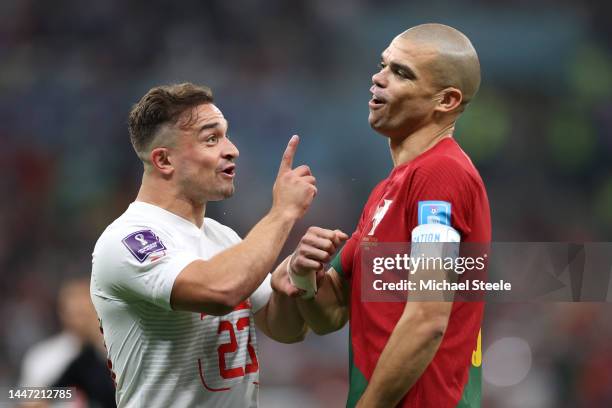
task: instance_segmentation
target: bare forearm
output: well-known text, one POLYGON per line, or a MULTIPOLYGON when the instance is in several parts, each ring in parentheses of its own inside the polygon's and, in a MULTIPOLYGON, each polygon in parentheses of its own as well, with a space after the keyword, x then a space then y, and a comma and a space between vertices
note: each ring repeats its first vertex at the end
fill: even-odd
POLYGON ((359 402, 358 407, 384 407, 395 406, 418 380, 433 358, 443 338, 445 323, 443 318, 429 319, 417 313, 405 313, 396 326, 379 359, 367 389, 359 402))
POLYGON ((289 142, 281 160, 278 173, 272 191, 272 209, 251 231, 242 242, 220 253, 208 260, 196 260, 185 267, 179 274, 174 282, 171 295, 171 304, 173 309, 208 313, 220 315, 226 313, 250 296, 261 283, 272 268, 288 235, 296 220, 302 217, 309 207, 316 193, 316 181, 308 166, 302 165, 292 169, 296 149, 300 138, 294 135, 289 142))
POLYGON ((243 241, 206 261, 197 261, 186 267, 183 273, 177 277, 172 294, 173 308, 178 309, 223 314, 249 297, 262 282, 271 270, 296 219, 281 213, 271 211, 254 227, 243 241))
POLYGON ((234 293, 242 300, 250 296, 261 283, 272 269, 294 224, 295 220, 282 214, 271 212, 262 219, 249 233, 242 242, 219 255, 219 259, 214 259, 219 268, 218 279, 224 280, 234 293))
POLYGON ((285 291, 287 290, 287 282, 283 282, 278 279, 283 271, 287 271, 289 256, 278 266, 272 275, 271 283, 273 291, 264 309, 256 313, 255 318, 256 323, 259 329, 263 331, 267 336, 277 341, 284 343, 293 343, 303 340, 307 332, 307 328, 299 311, 294 297, 289 296, 285 291))
POLYGON ((298 309, 295 299, 277 292, 273 292, 266 306, 267 310, 266 317, 266 324, 269 331, 268 336, 275 340, 284 343, 293 343, 303 340, 307 332, 307 327, 298 309))
POLYGON ((302 317, 306 323, 316 334, 321 335, 333 332, 342 328, 348 319, 348 312, 347 307, 341 299, 341 296, 335 292, 340 289, 334 287, 340 284, 335 282, 332 273, 327 272, 320 285, 319 290, 315 298, 306 300, 302 299, 297 299, 297 304, 302 317))

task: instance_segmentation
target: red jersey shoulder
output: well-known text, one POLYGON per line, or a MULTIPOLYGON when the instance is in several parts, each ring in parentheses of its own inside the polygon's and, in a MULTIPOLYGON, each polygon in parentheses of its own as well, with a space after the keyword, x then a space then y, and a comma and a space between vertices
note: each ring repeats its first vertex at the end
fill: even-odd
POLYGON ((447 154, 431 155, 416 163, 413 169, 418 179, 423 178, 448 182, 483 184, 478 172, 467 155, 461 151, 462 155, 454 154, 447 154))
POLYGON ((461 148, 454 139, 449 138, 439 143, 440 148, 435 150, 431 155, 423 155, 422 159, 417 166, 423 170, 428 171, 435 171, 452 174, 456 179, 466 179, 481 185, 483 184, 482 180, 478 171, 467 154, 461 148))
MULTIPOLYGON (((405 201, 410 224, 415 226, 422 223, 427 223, 428 218, 426 213, 429 209, 434 210, 445 208, 445 221, 459 231, 464 239, 473 231, 474 216, 478 216, 482 211, 482 197, 486 197, 484 186, 479 174, 469 158, 451 138, 442 142, 440 147, 433 150, 415 160, 405 201)), ((441 217, 432 217, 438 219, 441 217)))

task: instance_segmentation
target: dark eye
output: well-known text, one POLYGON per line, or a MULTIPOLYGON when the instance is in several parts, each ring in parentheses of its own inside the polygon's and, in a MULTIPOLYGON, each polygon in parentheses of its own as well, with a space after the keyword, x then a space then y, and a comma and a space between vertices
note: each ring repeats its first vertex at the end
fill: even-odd
POLYGON ((206 143, 210 145, 212 145, 217 144, 219 137, 215 135, 211 135, 206 139, 206 143))
POLYGON ((381 70, 385 68, 386 66, 387 65, 383 62, 380 62, 378 65, 379 69, 381 69, 381 70))
POLYGON ((403 70, 402 69, 398 69, 397 71, 396 69, 396 74, 401 77, 404 78, 408 78, 408 77, 407 73, 403 70))

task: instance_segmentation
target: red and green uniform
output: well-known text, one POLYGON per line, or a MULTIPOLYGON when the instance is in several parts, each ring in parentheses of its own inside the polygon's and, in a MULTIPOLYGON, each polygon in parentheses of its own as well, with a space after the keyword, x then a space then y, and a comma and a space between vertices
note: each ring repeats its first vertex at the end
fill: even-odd
MULTIPOLYGON (((449 224, 460 233, 462 242, 489 243, 491 238, 490 211, 485 188, 479 174, 468 157, 450 136, 410 162, 394 168, 388 177, 376 186, 365 205, 357 228, 332 264, 350 286, 350 386, 347 406, 353 408, 365 390, 382 352, 404 309, 405 302, 364 302, 361 298, 361 242, 410 242, 412 230, 419 224, 433 222, 449 224)), ((481 374, 480 329, 484 306, 481 302, 454 302, 445 335, 433 359, 421 376, 399 403, 398 407, 426 407, 430 408, 479 407, 481 398, 481 374)))

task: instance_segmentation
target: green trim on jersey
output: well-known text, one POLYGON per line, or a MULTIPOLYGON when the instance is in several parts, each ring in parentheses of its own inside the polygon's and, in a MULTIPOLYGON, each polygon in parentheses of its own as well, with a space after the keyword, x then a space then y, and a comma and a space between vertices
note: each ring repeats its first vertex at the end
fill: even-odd
POLYGON ((334 268, 339 275, 346 281, 346 277, 342 267, 341 257, 342 255, 342 248, 336 255, 330 264, 330 266, 334 268))
MULTIPOLYGON (((349 354, 349 388, 346 407, 351 408, 355 407, 363 394, 368 384, 366 378, 362 372, 356 367, 354 363, 351 331, 349 323, 349 334, 348 338, 349 354)), ((346 276, 342 267, 341 257, 342 255, 342 250, 340 250, 329 265, 332 266, 342 279, 346 280, 346 276)))
POLYGON ((461 399, 456 407, 457 408, 480 408, 481 404, 482 388, 481 390, 482 380, 482 367, 478 365, 478 367, 471 365, 469 371, 469 376, 467 384, 465 386, 461 399))
POLYGON ((367 379, 359 369, 355 366, 353 357, 352 338, 350 332, 350 325, 349 327, 349 390, 346 407, 349 408, 354 408, 365 391, 368 384, 367 379))

